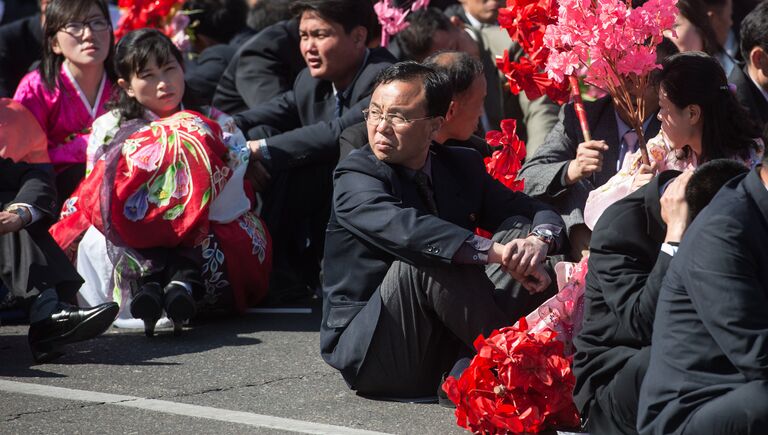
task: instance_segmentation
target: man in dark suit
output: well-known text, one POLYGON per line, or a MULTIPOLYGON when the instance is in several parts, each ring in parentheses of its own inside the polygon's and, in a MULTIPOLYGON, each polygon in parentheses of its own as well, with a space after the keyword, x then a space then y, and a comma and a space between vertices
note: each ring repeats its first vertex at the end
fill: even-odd
POLYGON ((734 68, 729 77, 729 81, 736 86, 736 96, 738 100, 748 111, 753 121, 764 127, 768 121, 768 4, 761 2, 755 9, 746 16, 741 24, 741 52, 745 62, 744 68, 734 68))
POLYGON ((12 97, 23 76, 28 73, 33 64, 42 57, 42 37, 41 16, 37 14, 11 23, 0 26, 0 97, 12 97))
POLYGON ((285 20, 267 27, 244 43, 232 58, 218 83, 213 99, 213 105, 224 112, 233 115, 254 108, 291 89, 298 74, 306 65, 299 49, 298 19, 285 20))
POLYGON ((28 165, 0 157, 0 236, 0 281, 10 291, 1 305, 26 305, 33 300, 30 310, 29 342, 35 361, 46 362, 61 355, 61 345, 91 338, 103 333, 111 324, 118 312, 118 305, 112 302, 86 309, 80 309, 60 301, 72 301, 83 281, 47 231, 47 226, 55 212, 55 193, 48 173, 28 165))
POLYGON ((768 434, 768 293, 768 162, 766 157, 761 166, 728 182, 690 227, 670 265, 659 295, 653 330, 650 363, 640 391, 637 423, 640 434, 768 434))
POLYGON ((480 154, 464 147, 447 147, 433 143, 451 101, 451 86, 444 74, 413 62, 402 62, 382 72, 366 113, 370 145, 352 152, 335 170, 332 215, 328 224, 324 273, 324 300, 321 333, 321 353, 326 362, 339 370, 349 385, 363 395, 411 397, 434 395, 442 376, 461 356, 469 355, 476 336, 513 323, 525 311, 520 306, 496 304, 495 295, 506 292, 487 277, 484 265, 499 264, 531 292, 542 292, 551 282, 542 264, 547 254, 556 251, 562 242, 562 221, 552 209, 518 192, 511 191, 486 173, 480 154), (474 228, 506 229, 506 237, 497 242, 473 235, 474 228))
POLYGON ((251 159, 258 169, 262 163, 269 173, 260 175, 262 180, 270 179, 262 195, 264 204, 262 213, 273 239, 274 257, 271 293, 300 296, 317 287, 324 231, 328 219, 331 191, 331 174, 339 156, 338 139, 343 129, 363 120, 362 110, 368 105, 376 74, 395 60, 384 48, 370 50, 365 46, 374 14, 370 2, 354 0, 302 0, 294 3, 291 8, 299 18, 300 49, 308 67, 299 74, 291 90, 255 108, 234 116, 238 126, 249 135, 252 152, 251 159), (301 271, 297 273, 295 265, 301 265, 301 271))
POLYGON ((664 276, 688 224, 728 180, 748 170, 742 163, 731 160, 713 160, 691 172, 666 171, 633 193, 609 207, 597 223, 592 237, 585 293, 585 311, 582 329, 574 341, 577 349, 574 359, 574 371, 577 381, 574 391, 574 398, 589 432, 597 434, 636 434, 637 406, 640 384, 647 368, 656 303, 664 276))

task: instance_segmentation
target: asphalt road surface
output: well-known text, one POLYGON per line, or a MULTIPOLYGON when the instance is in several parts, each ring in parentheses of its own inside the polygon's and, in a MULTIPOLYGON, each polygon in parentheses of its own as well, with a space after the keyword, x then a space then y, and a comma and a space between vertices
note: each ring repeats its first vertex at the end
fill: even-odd
POLYGON ((436 405, 376 401, 360 397, 349 391, 339 374, 319 357, 319 304, 315 303, 310 314, 255 314, 207 321, 187 328, 181 337, 174 337, 170 330, 159 330, 156 337, 149 339, 139 330, 122 330, 114 328, 94 340, 70 345, 66 354, 53 363, 38 365, 34 363, 26 342, 27 325, 0 327, 0 434, 63 433, 216 433, 302 433, 333 434, 378 432, 400 434, 466 434, 455 423, 453 411, 436 405))

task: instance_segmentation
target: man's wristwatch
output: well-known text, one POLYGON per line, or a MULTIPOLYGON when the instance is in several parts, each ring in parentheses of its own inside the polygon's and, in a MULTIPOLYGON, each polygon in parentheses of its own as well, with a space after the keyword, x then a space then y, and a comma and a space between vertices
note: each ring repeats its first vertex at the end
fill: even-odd
POLYGON ((527 236, 529 237, 533 236, 533 237, 537 238, 547 244, 551 247, 553 246, 555 240, 555 236, 553 232, 548 229, 544 229, 536 228, 527 236))
POLYGON ((17 205, 12 205, 6 209, 7 212, 15 214, 19 216, 22 222, 22 226, 25 227, 31 223, 32 219, 32 215, 30 211, 26 207, 17 205))

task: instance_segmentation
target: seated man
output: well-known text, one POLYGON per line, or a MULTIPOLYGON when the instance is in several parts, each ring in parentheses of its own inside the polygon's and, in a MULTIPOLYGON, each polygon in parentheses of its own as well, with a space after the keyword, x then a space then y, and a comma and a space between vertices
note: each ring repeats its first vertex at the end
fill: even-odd
POLYGON ((659 294, 653 330, 649 365, 640 391, 637 426, 640 434, 768 434, 768 266, 768 156, 761 166, 728 182, 690 227, 671 263, 659 294))
POLYGON ((590 434, 636 434, 637 405, 640 383, 647 368, 656 303, 663 278, 688 224, 728 180, 748 170, 742 163, 731 160, 712 160, 692 172, 666 171, 632 194, 609 207, 598 222, 592 237, 585 293, 585 311, 582 329, 575 340, 576 351, 573 367, 577 382, 574 391, 574 398, 590 434))
POLYGON ((299 0, 291 5, 299 20, 300 49, 307 65, 293 84, 293 89, 255 108, 235 116, 236 123, 252 140, 249 144, 252 150, 251 161, 263 163, 269 173, 260 178, 269 180, 261 196, 264 202, 262 213, 273 240, 274 254, 271 293, 281 302, 305 295, 308 287, 313 291, 318 285, 318 274, 325 226, 328 220, 331 191, 331 174, 339 155, 338 140, 343 128, 363 121, 362 109, 367 107, 376 74, 395 60, 385 48, 367 49, 366 44, 374 14, 371 2, 354 0, 299 0))
POLYGON ((562 242, 562 220, 545 205, 518 192, 511 191, 486 173, 480 154, 471 149, 434 144, 451 100, 451 86, 445 75, 413 62, 401 62, 381 72, 366 115, 370 145, 353 152, 337 166, 334 177, 334 196, 325 249, 323 318, 321 328, 321 355, 327 363, 339 370, 350 387, 365 395, 411 397, 434 395, 443 375, 460 357, 470 354, 476 336, 515 322, 526 310, 514 304, 498 305, 495 293, 505 293, 486 274, 483 265, 500 264, 531 292, 541 292, 552 284, 543 264, 547 254, 556 251, 562 242), (476 227, 506 230, 498 243, 472 234, 476 227))
POLYGON ((731 71, 728 81, 736 85, 736 96, 739 101, 749 112, 754 122, 763 128, 768 122, 768 4, 761 2, 747 15, 741 23, 741 52, 745 62, 743 69, 736 67, 731 71))
POLYGON ((0 257, 0 281, 10 292, 2 305, 25 304, 35 297, 30 309, 29 343, 35 360, 42 363, 60 356, 62 345, 92 338, 104 332, 111 324, 118 312, 118 305, 112 302, 86 309, 80 309, 60 301, 72 301, 83 281, 48 233, 44 224, 55 212, 55 193, 48 174, 29 165, 0 158, 0 210, 0 257))

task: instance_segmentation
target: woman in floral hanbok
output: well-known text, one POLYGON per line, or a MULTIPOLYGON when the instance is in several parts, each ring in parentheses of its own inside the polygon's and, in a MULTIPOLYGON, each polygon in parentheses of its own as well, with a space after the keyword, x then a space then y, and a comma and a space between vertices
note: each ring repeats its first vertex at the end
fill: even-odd
POLYGON ((112 61, 114 40, 106 4, 98 0, 52 0, 47 3, 44 20, 42 59, 38 68, 24 76, 15 92, 14 99, 24 105, 35 117, 47 136, 49 158, 54 167, 59 198, 63 199, 69 196, 83 177, 86 159, 85 152, 92 124, 95 119, 106 112, 105 106, 110 97, 115 77, 112 68, 112 61))
POLYGON ((78 269, 95 277, 99 288, 85 292, 109 298, 114 288, 114 298, 126 303, 129 299, 132 317, 144 320, 146 334, 151 336, 163 309, 177 327, 200 310, 233 310, 241 312, 262 299, 266 292, 271 264, 270 238, 260 218, 251 211, 253 196, 244 181, 250 153, 244 137, 229 117, 213 109, 206 111, 215 121, 197 112, 181 109, 184 86, 181 54, 167 37, 155 30, 143 29, 128 33, 115 48, 120 91, 111 111, 96 121, 87 152, 89 174, 78 190, 63 204, 62 221, 50 230, 63 249, 69 248, 87 230, 78 250, 78 269), (88 254, 100 250, 108 254, 109 264, 101 264, 88 254))

